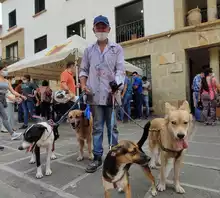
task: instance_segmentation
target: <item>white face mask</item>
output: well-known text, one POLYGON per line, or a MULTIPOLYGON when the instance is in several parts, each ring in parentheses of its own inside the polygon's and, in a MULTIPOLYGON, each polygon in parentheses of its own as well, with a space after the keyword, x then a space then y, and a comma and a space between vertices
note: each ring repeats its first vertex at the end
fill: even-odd
POLYGON ((106 32, 96 32, 95 35, 99 41, 103 41, 107 39, 108 37, 108 33, 106 32))
POLYGON ((27 80, 23 80, 23 83, 27 83, 28 81, 27 80))

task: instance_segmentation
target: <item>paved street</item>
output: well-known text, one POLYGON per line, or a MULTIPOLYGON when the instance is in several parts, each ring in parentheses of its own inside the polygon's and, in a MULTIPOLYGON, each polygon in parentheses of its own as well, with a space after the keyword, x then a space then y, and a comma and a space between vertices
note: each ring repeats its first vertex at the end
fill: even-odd
MULTIPOLYGON (((58 159, 53 161, 51 166, 53 174, 39 180, 35 179, 36 165, 28 164, 31 155, 17 150, 20 141, 10 141, 8 134, 0 134, 0 143, 5 146, 5 150, 0 153, 0 198, 88 198, 103 198, 103 190, 101 182, 101 170, 94 174, 89 174, 85 173, 84 169, 88 161, 80 162, 76 162, 77 147, 76 140, 69 126, 66 124, 60 127, 60 133, 61 137, 56 144, 56 152, 58 159)), ((162 198, 220 198, 220 129, 219 125, 214 127, 205 127, 201 124, 197 124, 186 156, 184 165, 181 171, 181 181, 186 191, 186 195, 179 195, 175 193, 172 184, 169 184, 166 192, 159 193, 157 197, 162 198)), ((131 177, 132 194, 134 198, 150 198, 148 191, 150 187, 150 183, 144 176, 139 167, 133 166, 130 173, 131 177)), ((141 137, 142 130, 134 124, 119 124, 120 135, 120 139, 127 139, 136 141, 141 137)), ((125 196, 113 191, 112 198, 121 198, 125 196)), ((159 171, 155 170, 153 174, 157 177, 159 171)), ((45 160, 44 153, 42 156, 42 164, 45 160)), ((105 151, 107 151, 106 137, 105 139, 105 151)), ((172 171, 168 180, 172 181, 172 171)), ((143 121, 139 124, 144 125, 143 121)))

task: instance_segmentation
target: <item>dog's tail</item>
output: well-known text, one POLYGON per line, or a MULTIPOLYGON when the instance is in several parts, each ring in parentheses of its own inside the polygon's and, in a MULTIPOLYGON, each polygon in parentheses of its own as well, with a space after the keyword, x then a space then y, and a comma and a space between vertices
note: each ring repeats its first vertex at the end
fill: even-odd
POLYGON ((142 147, 146 140, 147 140, 149 133, 149 129, 151 125, 151 123, 149 120, 144 127, 144 130, 141 138, 138 142, 137 144, 140 150, 143 152, 142 147))

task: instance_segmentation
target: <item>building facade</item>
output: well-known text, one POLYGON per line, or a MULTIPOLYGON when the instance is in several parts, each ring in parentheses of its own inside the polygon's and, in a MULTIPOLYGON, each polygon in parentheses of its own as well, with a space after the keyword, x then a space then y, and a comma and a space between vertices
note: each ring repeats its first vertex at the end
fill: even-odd
POLYGON ((119 43, 123 46, 126 60, 143 69, 145 74, 152 81, 152 90, 153 106, 155 113, 159 114, 164 112, 164 102, 170 102, 177 106, 185 99, 191 100, 191 92, 190 85, 192 77, 199 71, 201 65, 206 64, 212 66, 218 79, 219 77, 219 54, 218 45, 220 42, 220 22, 218 15, 218 10, 219 0, 141 0, 81 0, 77 2, 73 0, 0 0, 3 10, 2 14, 3 20, 1 39, 2 43, 2 57, 14 61, 30 56, 71 36, 77 34, 83 37, 91 43, 96 40, 92 31, 94 17, 98 15, 104 15, 108 17, 111 24, 111 33, 109 36, 111 40, 119 43), (188 11, 197 7, 201 8, 202 18, 202 23, 195 25, 188 25, 187 20, 187 15, 188 11))

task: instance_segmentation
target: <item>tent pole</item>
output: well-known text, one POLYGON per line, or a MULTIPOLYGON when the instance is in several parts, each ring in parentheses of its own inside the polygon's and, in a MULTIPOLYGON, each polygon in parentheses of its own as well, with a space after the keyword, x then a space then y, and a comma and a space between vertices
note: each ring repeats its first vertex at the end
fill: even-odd
MULTIPOLYGON (((79 81, 79 76, 78 71, 79 73, 79 69, 78 66, 79 68, 78 63, 78 48, 75 53, 75 62, 76 70, 75 68, 76 76, 76 85, 78 85, 79 81)), ((77 96, 79 96, 79 88, 77 88, 77 96)))

